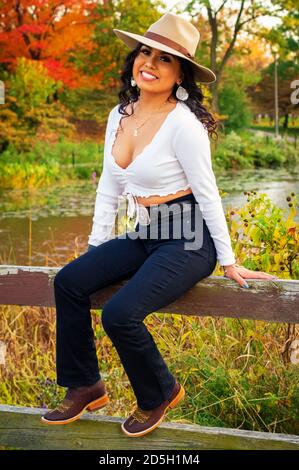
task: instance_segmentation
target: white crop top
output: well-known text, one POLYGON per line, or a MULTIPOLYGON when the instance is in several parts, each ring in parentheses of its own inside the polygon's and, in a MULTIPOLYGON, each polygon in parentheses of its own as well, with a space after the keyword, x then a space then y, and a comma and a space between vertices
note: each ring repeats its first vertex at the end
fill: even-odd
POLYGON ((106 127, 104 148, 103 169, 97 186, 92 230, 87 243, 96 246, 108 240, 114 227, 116 215, 118 207, 119 197, 127 197, 129 204, 128 214, 130 218, 136 210, 138 216, 138 206, 135 196, 147 197, 152 196, 164 196, 191 188, 214 242, 217 253, 217 259, 220 265, 229 265, 236 262, 233 251, 223 208, 211 162, 210 142, 207 131, 187 105, 179 101, 174 109, 170 111, 152 140, 134 160, 125 168, 120 167, 116 162, 111 152, 115 139, 120 120, 123 115, 118 112, 119 104, 110 111, 106 127))

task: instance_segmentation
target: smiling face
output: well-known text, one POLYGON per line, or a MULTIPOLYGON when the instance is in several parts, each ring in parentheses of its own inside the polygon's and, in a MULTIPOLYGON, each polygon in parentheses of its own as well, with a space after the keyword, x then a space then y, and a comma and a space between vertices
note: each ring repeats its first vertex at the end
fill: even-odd
POLYGON ((152 91, 154 93, 164 93, 171 92, 175 84, 180 84, 182 80, 180 63, 177 57, 173 55, 151 47, 146 45, 142 45, 135 59, 133 66, 133 77, 140 89, 148 92, 152 91), (155 79, 141 74, 141 72, 145 70, 156 77, 155 79))

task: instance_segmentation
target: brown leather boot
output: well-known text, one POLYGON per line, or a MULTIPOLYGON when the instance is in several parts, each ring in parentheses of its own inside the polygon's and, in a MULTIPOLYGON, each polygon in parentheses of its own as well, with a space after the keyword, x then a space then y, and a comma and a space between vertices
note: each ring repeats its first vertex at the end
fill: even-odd
POLYGON ((94 411, 99 409, 108 404, 109 398, 106 392, 104 383, 101 379, 92 385, 74 388, 68 388, 64 400, 53 410, 51 410, 41 417, 41 421, 48 424, 66 424, 79 419, 86 409, 89 411, 94 411))
POLYGON ((161 424, 168 408, 173 408, 183 399, 185 395, 185 391, 182 385, 176 382, 174 388, 170 397, 157 407, 151 410, 142 410, 139 406, 135 410, 124 423, 122 423, 121 427, 123 431, 127 436, 134 437, 140 437, 152 431, 161 424))

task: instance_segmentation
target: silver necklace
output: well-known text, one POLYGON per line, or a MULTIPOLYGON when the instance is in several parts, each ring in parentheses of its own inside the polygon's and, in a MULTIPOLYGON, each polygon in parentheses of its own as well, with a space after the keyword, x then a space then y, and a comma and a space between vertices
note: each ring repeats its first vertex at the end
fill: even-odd
MULTIPOLYGON (((152 112, 149 117, 140 125, 139 126, 135 126, 134 133, 133 131, 133 136, 136 137, 138 136, 138 132, 141 127, 143 127, 143 126, 152 116, 152 112)), ((158 111, 162 108, 163 105, 167 103, 166 101, 165 103, 164 103, 160 106, 157 108, 153 110, 153 112, 158 111)), ((137 118, 136 120, 136 116, 135 118, 135 119, 138 124, 137 118)), ((138 104, 139 106, 139 103, 138 104)))

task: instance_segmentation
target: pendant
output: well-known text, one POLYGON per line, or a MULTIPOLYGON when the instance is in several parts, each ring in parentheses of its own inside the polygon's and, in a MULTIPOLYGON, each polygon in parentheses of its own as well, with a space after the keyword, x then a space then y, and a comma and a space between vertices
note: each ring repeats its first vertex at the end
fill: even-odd
POLYGON ((138 130, 136 129, 135 128, 133 135, 136 137, 138 134, 138 130))

